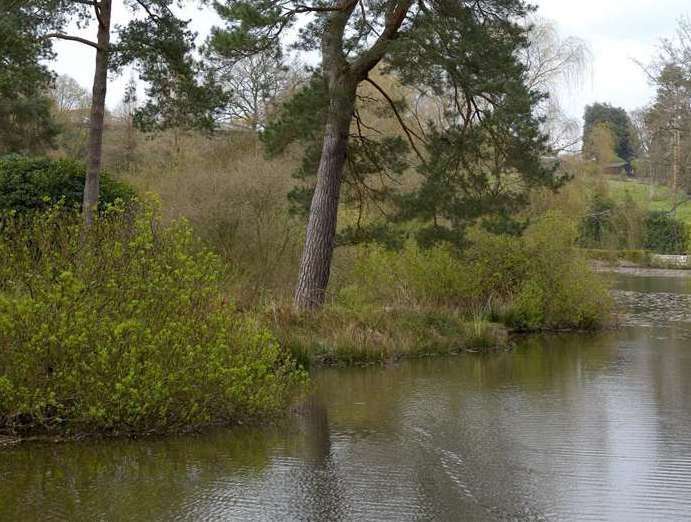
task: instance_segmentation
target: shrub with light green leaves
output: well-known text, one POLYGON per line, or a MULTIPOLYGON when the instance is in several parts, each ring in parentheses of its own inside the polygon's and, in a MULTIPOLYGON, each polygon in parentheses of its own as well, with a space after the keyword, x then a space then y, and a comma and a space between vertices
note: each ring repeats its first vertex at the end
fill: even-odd
POLYGON ((240 316, 219 290, 223 271, 216 256, 199 245, 185 222, 163 226, 151 204, 110 207, 94 226, 85 231, 77 214, 58 207, 28 218, 5 221, 0 233, 0 427, 6 431, 127 432, 175 430, 215 423, 226 423, 273 413, 285 407, 292 394, 304 386, 306 378, 269 332, 253 320, 240 316))
POLYGON ((340 290, 337 301, 347 304, 358 295, 358 306, 415 307, 451 307, 464 311, 470 319, 482 315, 499 320, 517 329, 528 330, 575 328, 589 329, 599 327, 608 320, 611 304, 607 286, 602 278, 591 271, 583 254, 575 248, 578 231, 567 219, 553 212, 542 217, 529 227, 522 236, 497 235, 478 229, 469 234, 470 245, 460 253, 450 247, 437 247, 430 250, 421 250, 411 243, 400 252, 388 251, 379 247, 368 247, 358 258, 351 278, 356 282, 340 290))

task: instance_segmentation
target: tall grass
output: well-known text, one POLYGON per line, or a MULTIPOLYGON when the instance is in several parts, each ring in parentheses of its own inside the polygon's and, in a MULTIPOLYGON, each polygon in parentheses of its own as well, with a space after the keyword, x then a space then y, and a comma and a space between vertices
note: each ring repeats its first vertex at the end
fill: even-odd
POLYGON ((138 152, 142 159, 123 177, 142 192, 155 192, 161 199, 164 218, 168 220, 186 218, 197 232, 221 257, 231 270, 233 290, 240 306, 247 307, 259 301, 286 299, 291 293, 301 252, 304 224, 290 213, 286 195, 294 183, 291 173, 296 161, 288 158, 272 161, 264 159, 261 145, 253 134, 236 132, 211 139, 196 135, 177 136, 177 147, 169 135, 162 135, 144 144, 138 152))

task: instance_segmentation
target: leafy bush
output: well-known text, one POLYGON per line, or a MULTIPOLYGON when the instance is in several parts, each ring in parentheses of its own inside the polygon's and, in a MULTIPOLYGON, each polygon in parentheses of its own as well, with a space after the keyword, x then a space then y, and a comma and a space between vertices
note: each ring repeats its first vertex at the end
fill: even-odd
MULTIPOLYGON (((45 209, 63 199, 67 207, 80 207, 82 203, 86 169, 83 163, 65 159, 55 160, 11 155, 0 158, 0 213, 14 210, 20 212, 45 209)), ((105 205, 112 203, 119 198, 126 201, 134 197, 134 191, 126 184, 113 180, 106 172, 100 176, 100 202, 105 205)))
POLYGON ((0 234, 0 428, 17 430, 108 431, 140 431, 174 429, 235 420, 273 412, 285 406, 292 392, 306 379, 268 331, 249 318, 240 316, 220 292, 221 270, 218 258, 199 245, 185 222, 163 227, 151 205, 127 206, 119 205, 109 208, 93 227, 84 232, 77 214, 56 207, 27 219, 9 219, 0 234))
POLYGON ((559 214, 549 213, 528 228, 522 237, 492 234, 477 229, 468 236, 472 245, 460 253, 441 247, 424 252, 409 244, 400 254, 372 247, 357 261, 353 278, 358 283, 342 288, 337 299, 348 304, 356 294, 361 301, 392 307, 419 307, 450 306, 465 311, 467 317, 477 320, 482 314, 502 321, 516 328, 528 330, 574 328, 588 329, 597 327, 607 320, 610 307, 610 298, 603 280, 589 269, 586 259, 574 246, 577 236, 576 228, 559 214))
MULTIPOLYGON (((452 249, 447 246, 440 246, 427 250, 420 249, 412 242, 408 242, 400 252, 377 246, 362 247, 348 279, 357 283, 342 288, 339 293, 339 300, 350 299, 351 294, 357 294, 360 300, 391 306, 442 305, 450 305, 459 304, 459 297, 465 298, 468 293, 469 282, 466 274, 458 269, 458 260, 452 249)), ((360 301, 357 306, 366 310, 366 304, 360 301)))
POLYGON ((578 235, 576 229, 560 213, 550 212, 530 226, 522 238, 496 238, 479 236, 466 256, 473 260, 470 270, 481 296, 490 304, 493 311, 506 323, 516 328, 526 330, 576 328, 581 329, 596 328, 608 319, 611 302, 604 280, 591 271, 583 254, 574 247, 578 235))
POLYGON ((688 232, 687 225, 668 213, 658 211, 654 211, 649 213, 645 222, 645 248, 660 254, 682 254, 686 252, 688 232))
POLYGON ((633 198, 627 193, 623 201, 618 202, 597 192, 592 198, 590 204, 581 221, 578 241, 581 246, 588 248, 631 249, 641 248, 643 244, 643 238, 645 227, 645 212, 633 198))

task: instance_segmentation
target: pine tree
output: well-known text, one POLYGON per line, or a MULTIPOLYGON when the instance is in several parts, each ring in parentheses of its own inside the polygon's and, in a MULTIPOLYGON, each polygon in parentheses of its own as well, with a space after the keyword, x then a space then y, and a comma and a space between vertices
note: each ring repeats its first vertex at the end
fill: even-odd
POLYGON ((26 3, 13 0, 0 0, 0 154, 11 152, 39 152, 52 146, 54 138, 58 132, 58 128, 50 113, 51 100, 46 94, 54 79, 52 74, 42 62, 52 57, 50 45, 38 37, 40 31, 49 26, 49 22, 38 20, 34 17, 30 8, 26 3))
MULTIPOLYGON (((148 94, 151 101, 143 108, 143 119, 150 125, 179 125, 183 120, 192 124, 208 127, 213 120, 210 114, 215 110, 219 97, 215 89, 207 91, 200 82, 200 65, 193 57, 195 34, 188 28, 189 22, 179 18, 172 10, 173 0, 125 0, 125 6, 133 12, 143 13, 144 17, 135 17, 124 27, 112 27, 111 16, 114 5, 113 0, 37 0, 30 2, 31 14, 35 21, 51 20, 36 37, 44 41, 61 39, 92 47, 95 51, 95 69, 92 93, 87 154, 87 171, 83 204, 84 221, 88 225, 92 222, 98 202, 106 96, 109 70, 115 72, 130 64, 138 66, 141 78, 148 82, 148 94), (92 22, 96 27, 96 40, 91 40, 64 32, 73 23, 85 28, 92 22)), ((17 5, 29 4, 17 1, 17 5)))
POLYGON ((467 222, 495 209, 506 217, 525 199, 526 189, 536 184, 554 185, 553 172, 542 166, 541 157, 549 151, 533 110, 543 96, 527 87, 526 67, 519 59, 519 51, 528 45, 526 16, 533 9, 521 0, 328 0, 274 2, 266 0, 229 0, 215 5, 220 16, 226 20, 226 28, 214 30, 210 45, 239 59, 280 46, 285 31, 299 27, 299 37, 292 47, 302 53, 320 52, 321 62, 308 85, 287 102, 264 134, 270 152, 277 153, 296 140, 306 148, 301 175, 307 178, 317 175, 313 187, 293 195, 309 202, 309 218, 294 300, 297 309, 316 309, 324 303, 337 231, 337 217, 343 182, 376 199, 390 194, 368 183, 369 176, 394 176, 413 165, 424 180, 415 192, 392 198, 397 208, 393 220, 415 220, 426 223, 418 236, 424 243, 447 239, 458 243, 467 222), (400 99, 391 96, 376 76, 390 77, 411 91, 422 102, 437 105, 441 116, 434 121, 422 119, 400 99), (387 104, 402 131, 381 135, 371 130, 363 117, 363 106, 375 97, 387 104))

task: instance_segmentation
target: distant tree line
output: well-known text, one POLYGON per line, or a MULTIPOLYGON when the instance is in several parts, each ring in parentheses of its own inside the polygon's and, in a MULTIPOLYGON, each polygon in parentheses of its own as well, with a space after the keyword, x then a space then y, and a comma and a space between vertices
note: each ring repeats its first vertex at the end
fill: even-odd
POLYGON ((589 160, 595 160, 602 164, 625 162, 627 173, 647 178, 653 182, 668 185, 677 203, 682 203, 685 198, 678 198, 679 193, 691 194, 691 20, 680 19, 676 35, 672 38, 662 40, 660 53, 651 64, 642 66, 656 90, 655 96, 649 105, 630 114, 622 108, 605 103, 596 103, 586 107, 583 128, 583 156, 589 160))

